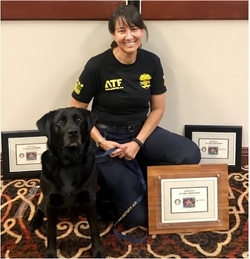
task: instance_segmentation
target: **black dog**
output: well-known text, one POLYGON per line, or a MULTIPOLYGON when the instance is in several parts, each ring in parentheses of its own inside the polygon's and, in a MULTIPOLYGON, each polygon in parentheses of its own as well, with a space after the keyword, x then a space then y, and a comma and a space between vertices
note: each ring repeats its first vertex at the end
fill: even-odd
POLYGON ((65 215, 65 212, 83 209, 85 213, 90 226, 92 246, 92 256, 98 258, 104 258, 105 256, 100 240, 98 227, 96 206, 97 175, 94 166, 95 156, 89 151, 90 139, 90 132, 94 125, 97 119, 96 114, 84 109, 71 107, 69 108, 64 108, 52 111, 44 115, 41 119, 37 121, 37 127, 48 138, 47 145, 49 149, 42 154, 42 171, 40 179, 40 186, 43 194, 43 198, 30 224, 31 232, 42 226, 44 214, 47 216, 47 240, 48 244, 45 254, 45 258, 56 258, 56 226, 59 215, 65 215))

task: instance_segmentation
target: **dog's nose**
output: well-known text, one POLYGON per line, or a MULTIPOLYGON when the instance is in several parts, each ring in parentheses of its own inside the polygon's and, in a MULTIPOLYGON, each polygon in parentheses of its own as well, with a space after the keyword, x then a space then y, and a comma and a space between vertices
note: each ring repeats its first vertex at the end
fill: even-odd
POLYGON ((74 137, 78 135, 78 130, 75 130, 71 129, 70 131, 69 129, 67 133, 69 137, 74 137))

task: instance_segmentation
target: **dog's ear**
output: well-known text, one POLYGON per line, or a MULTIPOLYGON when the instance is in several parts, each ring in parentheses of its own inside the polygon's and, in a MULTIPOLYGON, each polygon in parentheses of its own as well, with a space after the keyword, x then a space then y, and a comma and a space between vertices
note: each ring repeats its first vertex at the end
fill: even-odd
POLYGON ((47 136, 48 140, 50 137, 50 128, 52 127, 50 127, 54 113, 54 111, 51 111, 47 113, 39 119, 36 123, 36 125, 40 132, 46 136, 47 136))
POLYGON ((79 108, 81 111, 81 113, 83 116, 87 121, 88 129, 88 131, 89 133, 95 124, 97 120, 97 115, 90 111, 86 109, 79 108))

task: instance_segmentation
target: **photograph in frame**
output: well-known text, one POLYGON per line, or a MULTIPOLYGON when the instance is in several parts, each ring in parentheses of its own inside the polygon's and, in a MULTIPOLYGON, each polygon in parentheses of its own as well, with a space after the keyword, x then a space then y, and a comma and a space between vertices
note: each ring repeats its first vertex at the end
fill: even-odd
POLYGON ((188 232, 208 231, 227 230, 229 227, 228 180, 228 164, 197 164, 195 165, 172 165, 150 166, 147 168, 148 196, 148 217, 149 221, 148 226, 149 234, 187 233, 188 232))
POLYGON ((41 157, 43 152, 47 150, 47 138, 43 135, 37 130, 29 130, 25 131, 4 131, 1 133, 2 143, 3 174, 3 179, 9 179, 32 178, 39 178, 41 171, 41 157))
POLYGON ((185 125, 185 136, 193 141, 197 144, 200 149, 201 155, 201 164, 211 164, 215 163, 228 164, 228 170, 233 172, 241 170, 241 164, 242 142, 242 126, 223 126, 201 125, 185 125))

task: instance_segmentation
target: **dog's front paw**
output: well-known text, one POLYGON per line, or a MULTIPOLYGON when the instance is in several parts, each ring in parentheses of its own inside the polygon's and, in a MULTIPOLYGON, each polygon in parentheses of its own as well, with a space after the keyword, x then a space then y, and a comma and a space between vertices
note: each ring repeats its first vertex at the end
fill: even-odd
POLYGON ((44 254, 44 258, 58 258, 55 250, 51 250, 47 249, 44 254))
POLYGON ((97 247, 99 248, 93 249, 92 256, 94 258, 106 258, 105 253, 102 247, 97 247))

